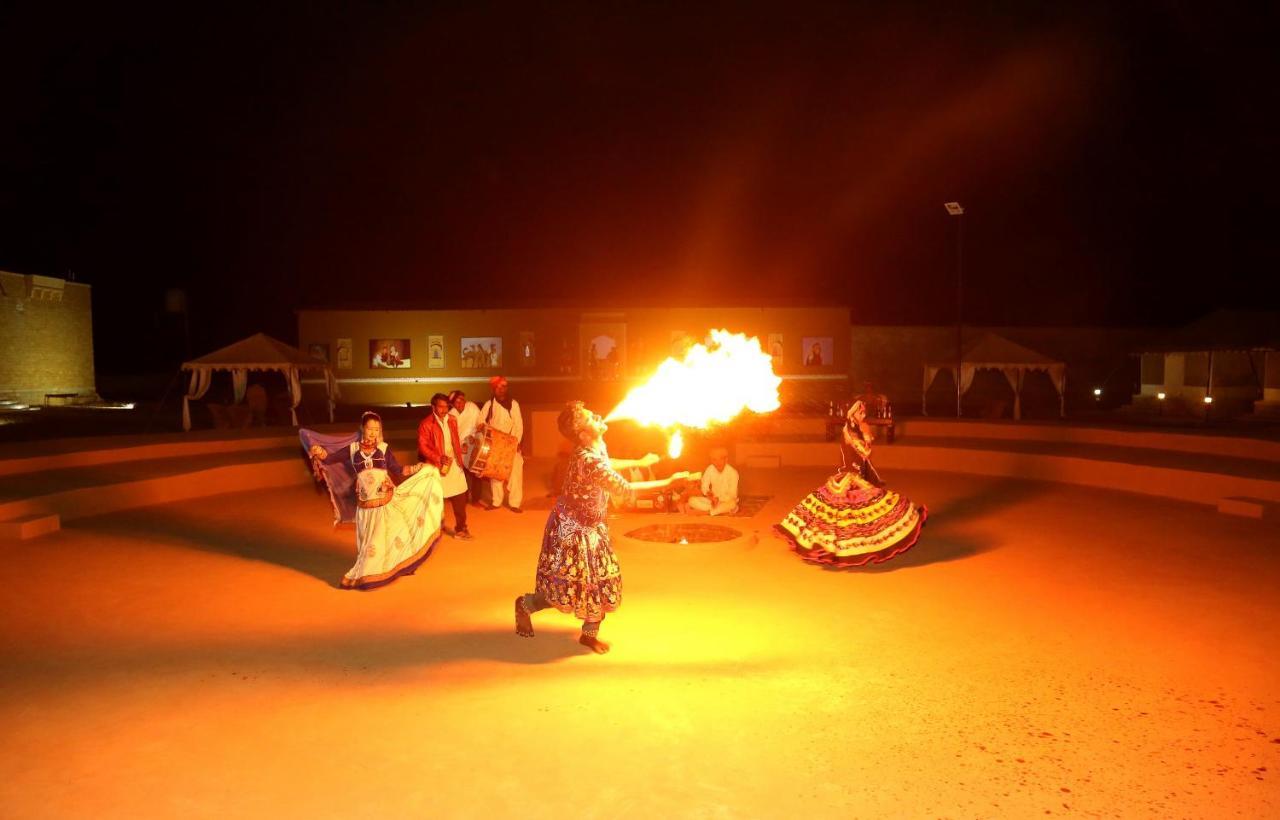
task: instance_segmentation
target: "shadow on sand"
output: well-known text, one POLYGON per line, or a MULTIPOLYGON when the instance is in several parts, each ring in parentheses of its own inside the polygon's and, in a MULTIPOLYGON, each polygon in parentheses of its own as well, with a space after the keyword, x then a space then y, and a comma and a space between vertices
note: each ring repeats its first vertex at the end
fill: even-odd
MULTIPOLYGON (((485 661, 522 666, 553 664, 577 656, 595 657, 591 651, 577 643, 577 629, 540 629, 536 638, 521 638, 508 629, 470 630, 442 633, 381 633, 306 634, 263 639, 256 636, 233 642, 194 641, 175 645, 114 647, 102 644, 59 653, 42 652, 12 656, 14 674, 9 677, 16 684, 96 687, 123 679, 151 679, 195 674, 251 680, 262 677, 274 679, 311 678, 343 679, 355 683, 385 683, 389 674, 429 674, 437 668, 456 662, 485 661)), ((664 663, 646 659, 640 663, 647 671, 697 675, 742 673, 756 664, 720 660, 664 663)), ((613 653, 600 659, 611 666, 635 664, 613 653)))
MULTIPOLYGON (((341 576, 352 566, 355 553, 354 532, 349 524, 333 530, 325 523, 318 523, 315 528, 296 529, 278 520, 255 516, 250 518, 222 515, 215 505, 197 517, 170 507, 158 507, 89 519, 74 525, 104 534, 214 553, 274 564, 308 575, 338 589, 341 576), (344 541, 347 545, 340 551, 335 545, 344 541)), ((321 508, 316 521, 324 522, 329 510, 321 508)))
MULTIPOLYGON (((876 573, 890 572, 938 563, 963 559, 997 548, 1000 544, 988 540, 976 541, 970 533, 962 532, 964 525, 993 515, 1044 494, 1048 488, 1044 483, 1005 479, 978 482, 978 488, 971 494, 953 499, 929 511, 929 517, 917 543, 908 551, 882 564, 873 564, 857 568, 853 571, 876 573)), ((835 567, 824 567, 830 571, 850 571, 835 567)))

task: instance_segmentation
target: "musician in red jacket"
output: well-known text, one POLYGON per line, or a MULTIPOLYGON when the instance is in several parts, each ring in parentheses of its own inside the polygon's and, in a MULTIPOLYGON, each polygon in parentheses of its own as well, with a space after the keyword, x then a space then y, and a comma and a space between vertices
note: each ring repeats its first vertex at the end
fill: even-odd
POLYGON ((464 466, 461 459, 462 450, 456 417, 449 413, 450 407, 448 397, 438 392, 431 399, 432 413, 420 423, 418 431, 419 461, 435 466, 441 473, 444 497, 448 500, 454 512, 455 526, 452 532, 446 527, 444 532, 465 540, 473 539, 467 525, 467 485, 464 466))

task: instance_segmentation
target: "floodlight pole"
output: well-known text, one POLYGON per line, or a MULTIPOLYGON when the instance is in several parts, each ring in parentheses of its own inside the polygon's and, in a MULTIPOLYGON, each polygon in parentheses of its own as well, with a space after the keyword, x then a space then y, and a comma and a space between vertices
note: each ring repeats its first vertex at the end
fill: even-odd
POLYGON ((955 375, 957 418, 962 417, 962 390, 961 386, 963 361, 963 221, 964 209, 959 202, 947 202, 944 206, 948 214, 957 219, 956 262, 956 284, 957 324, 956 349, 957 365, 955 375))

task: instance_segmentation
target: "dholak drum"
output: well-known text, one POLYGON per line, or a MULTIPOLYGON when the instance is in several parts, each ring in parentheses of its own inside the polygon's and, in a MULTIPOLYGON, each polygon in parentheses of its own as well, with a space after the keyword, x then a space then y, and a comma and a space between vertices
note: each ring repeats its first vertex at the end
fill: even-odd
POLYGON ((505 481, 509 478, 515 456, 518 450, 518 440, 513 436, 488 426, 473 435, 474 450, 469 469, 474 474, 482 478, 505 481))

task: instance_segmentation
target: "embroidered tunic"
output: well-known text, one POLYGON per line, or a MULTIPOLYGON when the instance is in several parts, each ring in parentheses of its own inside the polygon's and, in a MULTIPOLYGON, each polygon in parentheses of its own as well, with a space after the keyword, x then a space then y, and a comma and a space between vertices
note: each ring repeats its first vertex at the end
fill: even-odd
POLYGON ((608 453, 577 447, 567 471, 563 490, 548 518, 543 537, 534 587, 550 606, 590 622, 598 621, 621 605, 622 582, 619 565, 613 552, 606 520, 610 493, 629 496, 633 493, 626 479, 610 466, 608 453))

